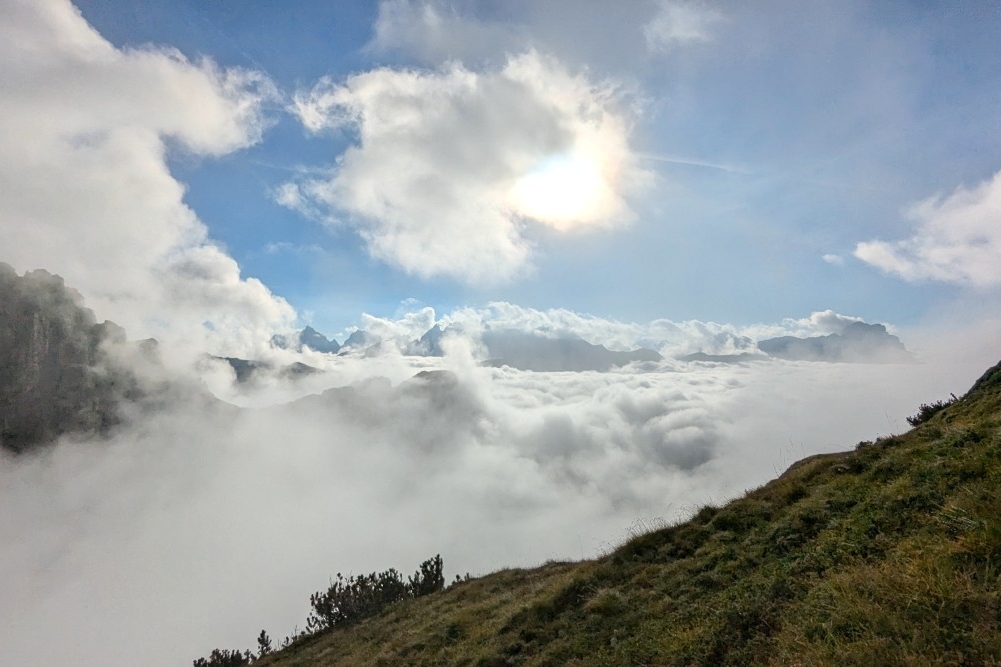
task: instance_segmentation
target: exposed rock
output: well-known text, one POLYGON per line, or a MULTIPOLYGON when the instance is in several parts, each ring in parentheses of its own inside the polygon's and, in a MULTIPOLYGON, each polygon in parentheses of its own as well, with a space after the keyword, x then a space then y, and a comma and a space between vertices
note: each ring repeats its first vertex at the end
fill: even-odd
POLYGON ((297 380, 303 377, 322 372, 321 370, 300 362, 295 362, 286 366, 278 367, 269 362, 249 360, 233 357, 221 357, 211 356, 207 358, 226 361, 234 371, 237 383, 244 384, 253 382, 263 375, 272 374, 279 379, 288 380, 297 380))
POLYGON ((707 354, 703 352, 699 352, 679 357, 683 361, 696 361, 720 363, 740 363, 752 361, 762 361, 767 359, 766 355, 750 353, 728 354, 707 354))
POLYGON ((897 337, 888 333, 884 325, 853 322, 845 327, 843 331, 839 334, 806 338, 787 336, 758 341, 758 348, 770 356, 791 360, 841 362, 884 363, 913 361, 912 356, 897 337))
POLYGON ((580 339, 552 339, 537 335, 515 331, 489 331, 484 333, 482 339, 489 352, 490 358, 484 365, 499 367, 504 365, 523 370, 546 372, 565 371, 605 371, 634 362, 657 362, 663 358, 657 351, 642 348, 630 351, 612 351, 601 345, 595 345, 580 339))
POLYGON ((328 339, 310 326, 307 326, 301 331, 293 335, 284 335, 276 334, 271 339, 272 346, 282 349, 288 349, 300 352, 305 348, 322 353, 336 354, 341 347, 336 340, 328 339))
POLYGON ((444 354, 440 344, 445 334, 440 325, 436 324, 422 335, 420 339, 409 344, 405 352, 412 355, 419 356, 427 356, 440 357, 444 354))
MULTIPOLYGON (((96 323, 93 313, 82 306, 82 299, 76 291, 66 287, 62 278, 40 269, 19 277, 11 266, 0 263, 0 446, 19 453, 69 432, 100 433, 119 422, 118 405, 122 399, 136 399, 141 394, 137 378, 109 353, 109 347, 125 343, 124 330, 110 322, 96 323)), ((139 353, 155 353, 155 346, 147 345, 139 353)))
POLYGON ((339 354, 346 354, 349 352, 362 352, 366 354, 374 354, 381 342, 380 338, 364 330, 359 329, 353 332, 344 342, 340 349, 339 354))

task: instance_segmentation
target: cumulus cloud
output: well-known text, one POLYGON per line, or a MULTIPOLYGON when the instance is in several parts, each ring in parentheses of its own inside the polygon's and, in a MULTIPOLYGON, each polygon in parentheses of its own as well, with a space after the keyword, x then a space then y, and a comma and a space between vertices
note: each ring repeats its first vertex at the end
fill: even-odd
POLYGON ((82 291, 99 317, 112 319, 125 326, 131 335, 190 340, 208 347, 228 339, 245 348, 265 330, 292 321, 294 310, 257 280, 242 277, 237 262, 207 236, 206 227, 184 202, 184 186, 169 173, 167 155, 175 150, 198 156, 221 156, 257 142, 269 123, 265 109, 277 96, 271 81, 255 71, 220 68, 208 59, 193 63, 175 51, 152 47, 119 51, 92 29, 68 1, 3 0, 4 20, 0 26, 0 77, 5 92, 0 100, 0 230, 0 258, 22 271, 46 267, 82 291))
POLYGON ((657 13, 651 21, 644 26, 643 30, 649 50, 656 52, 666 52, 691 43, 705 42, 712 40, 712 26, 723 18, 723 14, 718 10, 699 0, 660 0, 657 13))
POLYGON ((332 178, 305 180, 281 189, 279 201, 299 211, 322 205, 332 223, 345 222, 356 229, 374 256, 421 277, 446 276, 488 284, 512 279, 530 263, 532 223, 565 232, 628 223, 634 216, 625 198, 648 183, 650 175, 638 167, 628 143, 632 117, 614 86, 590 81, 584 74, 571 75, 554 59, 531 51, 509 59, 501 69, 475 72, 455 62, 439 70, 378 69, 351 76, 342 83, 327 79, 295 96, 294 111, 311 132, 343 128, 356 133, 358 140, 339 157, 332 178))
POLYGON ((934 280, 978 287, 989 287, 1001 284, 1001 171, 991 179, 971 188, 960 187, 950 195, 929 198, 914 205, 907 213, 907 217, 915 223, 916 229, 910 238, 895 242, 873 241, 858 243, 855 256, 887 273, 894 274, 908 281, 934 280))
POLYGON ((435 65, 448 60, 485 61, 509 51, 522 51, 530 41, 522 29, 507 24, 481 21, 459 12, 455 4, 428 0, 417 2, 410 0, 387 0, 380 3, 377 18, 373 27, 374 35, 367 47, 369 51, 382 52, 403 51, 422 62, 435 65))

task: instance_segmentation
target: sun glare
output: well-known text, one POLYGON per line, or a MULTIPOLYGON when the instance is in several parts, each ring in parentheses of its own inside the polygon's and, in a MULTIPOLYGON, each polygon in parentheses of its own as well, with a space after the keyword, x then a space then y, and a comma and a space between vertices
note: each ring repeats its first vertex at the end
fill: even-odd
POLYGON ((577 224, 594 222, 598 207, 608 188, 599 165, 587 156, 563 155, 549 158, 516 182, 512 192, 514 207, 520 215, 554 227, 564 231, 577 224))

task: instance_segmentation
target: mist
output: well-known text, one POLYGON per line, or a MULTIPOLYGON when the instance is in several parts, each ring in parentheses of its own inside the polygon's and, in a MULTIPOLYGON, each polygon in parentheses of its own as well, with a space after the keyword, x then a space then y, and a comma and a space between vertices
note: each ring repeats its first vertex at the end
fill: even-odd
POLYGON ((466 346, 454 343, 442 359, 396 356, 336 358, 303 386, 273 380, 238 390, 218 366, 205 383, 242 410, 192 391, 173 391, 160 411, 137 413, 107 439, 80 440, 68 437, 37 455, 0 460, 0 500, 9 510, 0 521, 4 541, 0 549, 0 640, 12 664, 181 665, 218 647, 248 647, 262 627, 278 639, 305 625, 309 594, 324 587, 336 572, 355 574, 394 567, 406 572, 437 552, 443 555, 447 576, 602 555, 645 527, 682 520, 705 503, 721 503, 776 476, 797 459, 905 430, 905 419, 922 403, 965 391, 993 360, 991 329, 965 333, 963 352, 936 336, 923 339, 918 363, 866 365, 776 361, 724 364, 674 361, 636 364, 608 372, 541 373, 479 366, 466 346))

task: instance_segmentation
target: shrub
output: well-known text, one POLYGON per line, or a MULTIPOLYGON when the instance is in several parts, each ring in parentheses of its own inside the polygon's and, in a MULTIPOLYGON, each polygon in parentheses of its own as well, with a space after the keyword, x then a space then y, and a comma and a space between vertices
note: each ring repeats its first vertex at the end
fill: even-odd
POLYGON ((443 562, 440 554, 423 562, 413 576, 409 578, 408 590, 411 596, 415 598, 441 591, 444 587, 445 580, 443 574, 443 562))
MULTIPOLYGON (((299 632, 298 628, 281 643, 280 649, 287 648, 300 638, 342 625, 349 625, 376 615, 388 606, 405 599, 424 596, 443 590, 445 582, 443 574, 443 562, 440 554, 420 564, 418 570, 405 583, 399 572, 392 568, 381 573, 344 577, 339 572, 326 591, 319 591, 310 596, 311 611, 305 631, 299 632)), ((208 658, 199 658, 193 661, 193 667, 238 667, 251 664, 255 656, 249 651, 214 649, 208 658)), ((258 647, 257 657, 261 658, 273 652, 272 641, 263 629, 257 639, 258 647)), ((471 578, 466 574, 466 582, 471 578)))
POLYGON ((258 657, 262 657, 271 653, 273 649, 271 639, 263 628, 257 639, 258 645, 258 657))
POLYGON ((246 651, 242 652, 238 650, 213 649, 208 659, 204 658, 199 658, 193 661, 193 667, 240 667, 250 664, 252 659, 250 652, 246 651))
POLYGON ((377 614, 387 606, 404 599, 424 596, 440 591, 444 588, 443 563, 441 556, 437 555, 421 563, 414 575, 404 582, 399 572, 392 568, 383 572, 345 578, 339 573, 326 591, 314 593, 309 599, 313 610, 307 620, 307 631, 311 633, 328 629, 338 625, 350 624, 377 614))
POLYGON ((351 624, 376 614, 388 605, 408 597, 408 588, 397 571, 392 568, 383 572, 345 578, 339 573, 326 592, 316 592, 309 598, 313 610, 307 620, 307 630, 313 632, 325 630, 341 624, 351 624))
POLYGON ((953 394, 951 394, 951 399, 947 401, 939 400, 930 404, 920 404, 918 413, 912 416, 906 418, 908 423, 913 427, 926 422, 931 419, 934 415, 956 402, 959 399, 953 394))

